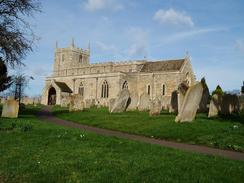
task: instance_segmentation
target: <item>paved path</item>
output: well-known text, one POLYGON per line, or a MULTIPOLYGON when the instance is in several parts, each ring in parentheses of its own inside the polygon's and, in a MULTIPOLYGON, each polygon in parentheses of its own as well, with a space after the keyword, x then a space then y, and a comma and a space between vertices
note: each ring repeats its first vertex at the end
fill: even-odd
POLYGON ((205 146, 198 145, 194 145, 182 143, 178 143, 176 142, 152 138, 139 135, 128 134, 128 133, 111 130, 94 127, 80 124, 65 120, 60 119, 52 115, 50 111, 50 108, 47 107, 38 113, 38 117, 39 117, 44 120, 60 125, 73 128, 76 128, 88 131, 93 132, 100 135, 110 136, 133 140, 147 143, 152 144, 156 144, 164 147, 168 147, 172 148, 177 149, 194 152, 211 155, 217 156, 221 156, 227 158, 235 160, 244 160, 244 153, 218 149, 205 146))

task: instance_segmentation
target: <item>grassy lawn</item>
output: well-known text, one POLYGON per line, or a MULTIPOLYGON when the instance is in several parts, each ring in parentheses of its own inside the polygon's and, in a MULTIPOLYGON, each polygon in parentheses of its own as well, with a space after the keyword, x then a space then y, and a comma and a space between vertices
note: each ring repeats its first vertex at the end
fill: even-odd
POLYGON ((185 142, 193 144, 202 144, 223 149, 230 149, 244 152, 244 116, 238 117, 234 117, 227 119, 218 118, 209 120, 205 114, 199 114, 193 123, 184 123, 180 124, 174 122, 175 115, 164 112, 159 116, 150 117, 147 112, 140 112, 136 111, 117 114, 110 114, 106 108, 99 108, 101 109, 92 108, 82 112, 68 112, 67 108, 62 108, 56 105, 53 109, 55 115, 60 118, 80 123, 98 127, 116 130, 158 138, 171 140, 181 142, 185 142))
POLYGON ((76 129, 65 128, 39 120, 32 114, 38 109, 28 108, 22 112, 18 120, 0 118, 0 182, 175 182, 235 182, 243 182, 244 178, 244 162, 229 160, 218 157, 203 155, 176 150, 122 139, 101 136, 76 129))

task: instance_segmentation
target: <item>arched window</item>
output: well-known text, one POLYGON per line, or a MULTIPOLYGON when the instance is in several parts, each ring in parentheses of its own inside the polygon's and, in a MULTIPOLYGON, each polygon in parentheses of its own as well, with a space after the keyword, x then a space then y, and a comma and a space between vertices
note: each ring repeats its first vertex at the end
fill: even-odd
POLYGON ((125 81, 122 86, 122 89, 128 89, 128 83, 129 82, 125 81))
POLYGON ((108 82, 105 80, 102 85, 102 86, 101 90, 102 88, 101 93, 101 98, 108 98, 109 94, 109 89, 108 82))
POLYGON ((79 87, 79 91, 78 91, 81 96, 84 96, 84 86, 82 82, 79 87))
POLYGON ((166 93, 166 85, 164 83, 162 86, 162 95, 164 96, 166 93))
POLYGON ((147 94, 150 95, 150 91, 151 89, 149 84, 147 87, 147 94))

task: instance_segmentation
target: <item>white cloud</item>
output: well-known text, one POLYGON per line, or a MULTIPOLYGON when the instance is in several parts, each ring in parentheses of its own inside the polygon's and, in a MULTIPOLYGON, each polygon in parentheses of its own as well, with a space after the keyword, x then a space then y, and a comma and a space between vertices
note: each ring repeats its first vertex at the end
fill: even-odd
POLYGON ((196 29, 194 30, 181 32, 170 35, 168 35, 162 39, 162 40, 159 44, 155 45, 157 47, 163 45, 172 43, 187 39, 204 34, 206 34, 212 32, 226 31, 228 29, 222 28, 204 28, 200 29, 196 29))
POLYGON ((130 28, 127 33, 128 33, 129 37, 129 38, 132 42, 131 46, 129 47, 128 54, 130 56, 147 56, 148 52, 147 35, 147 34, 143 29, 139 28, 130 28))
POLYGON ((167 10, 159 9, 154 15, 153 19, 156 21, 157 21, 162 24, 169 24, 179 26, 179 25, 182 26, 192 27, 194 26, 194 22, 193 22, 191 17, 186 14, 187 13, 177 11, 173 9, 169 9, 167 10))
POLYGON ((244 52, 244 40, 236 40, 236 46, 238 50, 240 50, 243 54, 244 52))
POLYGON ((115 11, 123 9, 123 5, 118 2, 118 0, 88 0, 84 3, 85 9, 87 9, 89 11, 103 10, 104 9, 115 11))
POLYGON ((102 42, 98 41, 95 42, 95 43, 97 47, 98 48, 103 51, 107 51, 115 53, 113 52, 117 52, 117 50, 115 46, 113 45, 108 45, 102 42))

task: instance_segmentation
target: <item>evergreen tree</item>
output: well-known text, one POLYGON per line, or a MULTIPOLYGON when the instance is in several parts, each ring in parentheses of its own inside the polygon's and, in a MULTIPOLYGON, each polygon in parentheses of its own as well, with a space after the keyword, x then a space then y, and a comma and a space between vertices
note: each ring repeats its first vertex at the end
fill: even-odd
POLYGON ((217 94, 223 96, 224 94, 223 90, 222 89, 218 84, 216 88, 212 93, 212 95, 217 94))
POLYGON ((7 71, 7 68, 5 64, 0 57, 0 92, 1 92, 7 89, 12 83, 12 79, 9 75, 8 77, 7 71))

